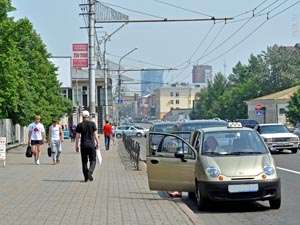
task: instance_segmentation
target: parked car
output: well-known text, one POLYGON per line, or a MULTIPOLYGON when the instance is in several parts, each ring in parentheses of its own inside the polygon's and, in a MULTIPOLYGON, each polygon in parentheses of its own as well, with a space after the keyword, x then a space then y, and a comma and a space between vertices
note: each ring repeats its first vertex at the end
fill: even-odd
POLYGON ((197 130, 193 132, 193 143, 190 143, 182 138, 174 134, 158 133, 154 133, 150 132, 149 136, 162 136, 160 143, 154 148, 150 144, 147 150, 147 169, 149 186, 151 190, 172 191, 176 191, 189 192, 189 197, 195 197, 199 209, 204 209, 207 203, 211 201, 256 201, 265 200, 269 201, 270 207, 274 209, 280 208, 281 202, 280 180, 277 175, 275 163, 268 149, 263 140, 255 130, 242 127, 240 123, 237 124, 229 123, 227 127, 206 128, 197 130))
POLYGON ((254 129, 258 124, 259 123, 255 120, 247 119, 237 119, 236 122, 240 122, 244 128, 245 127, 246 127, 254 129))
POLYGON ((260 124, 255 127, 257 131, 263 138, 270 150, 271 151, 282 151, 286 149, 293 151, 291 152, 296 154, 299 148, 299 138, 298 136, 294 134, 289 132, 288 128, 285 125, 277 123, 272 123, 268 124, 260 124))
POLYGON ((142 137, 146 133, 147 129, 146 131, 144 128, 136 126, 128 126, 124 125, 126 126, 118 126, 115 131, 115 135, 117 138, 121 138, 123 135, 124 134, 130 136, 142 137))

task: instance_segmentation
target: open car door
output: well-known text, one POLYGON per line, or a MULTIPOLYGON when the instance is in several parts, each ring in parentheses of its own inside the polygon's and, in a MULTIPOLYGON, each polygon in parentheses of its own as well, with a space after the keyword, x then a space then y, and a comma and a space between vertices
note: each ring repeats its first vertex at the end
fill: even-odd
POLYGON ((147 155, 147 166, 148 180, 149 186, 151 190, 172 191, 178 191, 193 192, 195 189, 195 168, 197 153, 189 143, 188 141, 184 140, 184 138, 174 134, 155 132, 149 132, 149 139, 147 155))

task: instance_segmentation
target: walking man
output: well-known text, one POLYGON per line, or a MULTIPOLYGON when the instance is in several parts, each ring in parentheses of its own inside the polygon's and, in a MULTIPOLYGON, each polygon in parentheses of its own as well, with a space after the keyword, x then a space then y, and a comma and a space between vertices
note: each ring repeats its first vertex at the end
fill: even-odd
POLYGON ((62 127, 59 125, 58 120, 54 119, 52 124, 49 128, 49 134, 48 143, 51 147, 51 154, 53 161, 53 165, 60 162, 60 155, 62 150, 63 134, 62 127))
POLYGON ((108 122, 110 121, 106 121, 106 123, 103 127, 103 131, 104 135, 105 143, 106 150, 109 150, 110 144, 110 140, 113 133, 112 131, 112 127, 110 123, 108 122))
POLYGON ((82 169, 84 177, 85 182, 89 181, 93 181, 93 175, 92 177, 96 164, 96 149, 98 149, 99 143, 99 142, 96 125, 95 123, 89 120, 89 112, 87 111, 82 111, 83 121, 77 125, 76 129, 76 133, 75 144, 76 152, 79 152, 79 139, 81 138, 80 144, 80 148, 82 163, 82 169), (88 160, 89 162, 89 168, 88 165, 88 160))
POLYGON ((31 145, 32 148, 32 152, 34 156, 34 163, 37 165, 41 164, 40 163, 40 159, 39 161, 41 154, 42 146, 44 142, 45 138, 45 129, 42 123, 40 123, 40 119, 41 119, 39 115, 35 115, 35 121, 29 125, 28 140, 28 145, 31 145))

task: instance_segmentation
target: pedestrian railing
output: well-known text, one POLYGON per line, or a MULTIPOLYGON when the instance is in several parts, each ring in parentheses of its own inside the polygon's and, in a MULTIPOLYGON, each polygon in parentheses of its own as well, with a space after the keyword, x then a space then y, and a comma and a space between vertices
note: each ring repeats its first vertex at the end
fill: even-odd
POLYGON ((139 170, 140 151, 140 143, 139 143, 131 138, 133 137, 128 136, 124 134, 123 137, 123 141, 125 148, 129 154, 131 162, 133 163, 137 170, 139 170))

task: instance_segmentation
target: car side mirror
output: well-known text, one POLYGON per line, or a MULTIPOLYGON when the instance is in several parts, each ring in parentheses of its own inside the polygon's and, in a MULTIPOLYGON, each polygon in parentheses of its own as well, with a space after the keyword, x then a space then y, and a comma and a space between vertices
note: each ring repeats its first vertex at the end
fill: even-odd
POLYGON ((181 152, 176 152, 175 154, 175 158, 180 158, 182 162, 186 162, 186 160, 184 158, 184 153, 180 151, 181 152))

